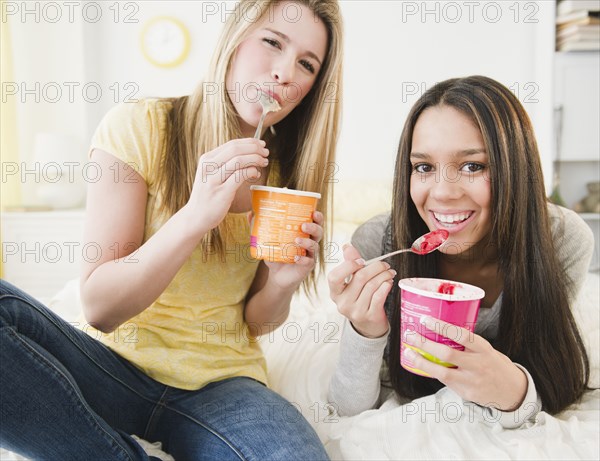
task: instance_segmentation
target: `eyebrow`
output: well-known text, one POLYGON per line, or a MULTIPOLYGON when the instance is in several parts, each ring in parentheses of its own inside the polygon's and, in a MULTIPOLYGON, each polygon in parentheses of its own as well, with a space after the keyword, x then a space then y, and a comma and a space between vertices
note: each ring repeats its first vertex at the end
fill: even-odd
MULTIPOLYGON (((270 28, 266 28, 264 29, 278 36, 287 43, 291 43, 291 39, 285 34, 279 31, 270 28)), ((306 51, 305 54, 317 61, 320 65, 322 65, 322 61, 318 58, 316 54, 311 51, 306 51)))
MULTIPOLYGON (((474 148, 472 149, 467 149, 458 151, 453 154, 456 157, 465 157, 473 155, 481 154, 488 155, 484 148, 474 148)), ((430 158, 430 155, 426 153, 416 152, 411 152, 410 155, 411 158, 426 159, 430 158)))

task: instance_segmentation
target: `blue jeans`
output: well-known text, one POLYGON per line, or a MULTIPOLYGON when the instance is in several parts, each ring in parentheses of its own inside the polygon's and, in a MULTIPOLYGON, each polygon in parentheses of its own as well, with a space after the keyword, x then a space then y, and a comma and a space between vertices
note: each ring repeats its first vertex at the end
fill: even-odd
POLYGON ((0 446, 36 460, 86 461, 117 460, 149 460, 148 456, 129 434, 134 434, 146 440, 162 442, 163 448, 178 461, 193 460, 323 460, 328 458, 316 434, 295 406, 253 379, 241 377, 231 378, 209 384, 200 390, 190 391, 169 387, 154 380, 98 341, 69 324, 31 297, 4 281, 0 282, 0 446))

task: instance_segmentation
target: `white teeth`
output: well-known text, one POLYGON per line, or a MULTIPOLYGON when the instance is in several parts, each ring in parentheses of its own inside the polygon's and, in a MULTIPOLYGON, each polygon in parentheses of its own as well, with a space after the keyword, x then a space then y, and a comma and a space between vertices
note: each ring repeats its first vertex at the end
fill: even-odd
POLYGON ((433 212, 435 218, 439 221, 443 223, 453 224, 457 224, 469 218, 473 214, 469 212, 465 213, 449 214, 444 214, 433 212))

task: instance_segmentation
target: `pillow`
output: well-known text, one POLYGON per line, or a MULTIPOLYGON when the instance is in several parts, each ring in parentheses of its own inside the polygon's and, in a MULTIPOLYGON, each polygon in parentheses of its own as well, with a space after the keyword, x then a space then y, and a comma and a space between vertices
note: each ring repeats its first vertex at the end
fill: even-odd
POLYGON ((358 226, 372 217, 378 214, 391 210, 392 188, 392 179, 389 180, 370 181, 356 180, 342 180, 334 185, 334 216, 335 224, 351 224, 358 226))

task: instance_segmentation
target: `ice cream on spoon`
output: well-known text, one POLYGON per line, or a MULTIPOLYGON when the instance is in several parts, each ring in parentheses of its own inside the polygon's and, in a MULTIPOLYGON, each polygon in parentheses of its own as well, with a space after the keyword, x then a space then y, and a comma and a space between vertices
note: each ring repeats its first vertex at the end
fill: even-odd
MULTIPOLYGON (((365 266, 374 262, 382 260, 400 253, 411 252, 420 255, 429 254, 442 246, 447 240, 449 236, 449 232, 444 229, 437 229, 421 236, 414 241, 410 248, 398 250, 370 259, 365 262, 365 266)), ((345 283, 349 283, 352 278, 352 274, 345 279, 345 283)))
POLYGON ((270 95, 263 91, 259 91, 259 101, 263 109, 261 117, 254 136, 255 139, 260 139, 264 120, 267 114, 271 112, 276 112, 282 109, 279 102, 270 95))

